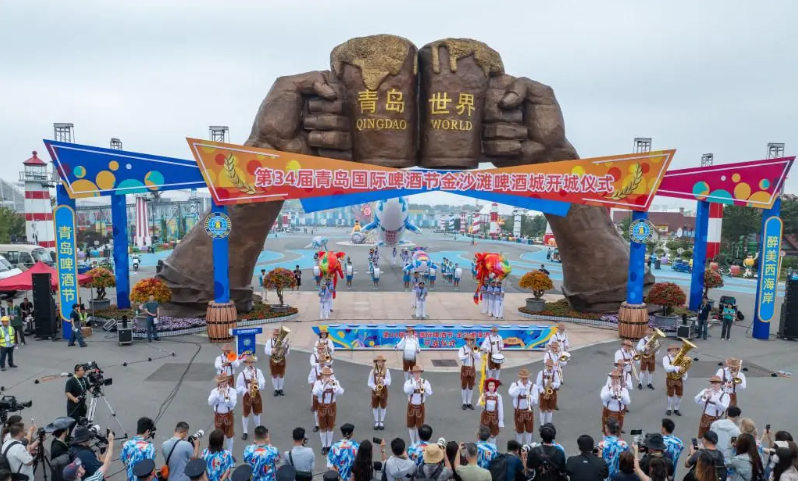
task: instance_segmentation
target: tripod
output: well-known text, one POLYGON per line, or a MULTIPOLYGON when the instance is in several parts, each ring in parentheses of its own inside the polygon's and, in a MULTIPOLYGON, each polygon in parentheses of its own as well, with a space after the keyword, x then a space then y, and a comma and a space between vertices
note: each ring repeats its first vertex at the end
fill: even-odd
POLYGON ((86 418, 89 424, 94 422, 98 400, 102 399, 105 403, 112 417, 116 422, 120 429, 120 432, 125 434, 121 439, 127 438, 127 433, 119 420, 115 411, 105 396, 101 384, 96 384, 90 391, 92 396, 88 408, 86 418))
POLYGON ((34 479, 38 466, 41 464, 45 466, 42 472, 44 481, 48 481, 48 468, 51 473, 53 469, 49 459, 45 454, 45 445, 44 447, 45 436, 46 436, 43 430, 38 433, 38 437, 39 443, 38 450, 33 462, 33 467, 34 479))

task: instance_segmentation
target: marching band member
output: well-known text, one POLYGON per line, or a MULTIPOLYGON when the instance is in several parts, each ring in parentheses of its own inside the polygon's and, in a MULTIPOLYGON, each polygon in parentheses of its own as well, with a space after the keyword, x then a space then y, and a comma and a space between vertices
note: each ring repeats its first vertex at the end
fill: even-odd
POLYGON ((429 290, 435 290, 435 283, 437 275, 437 271, 434 267, 430 266, 429 271, 428 277, 429 281, 429 290))
POLYGON ((396 349, 403 351, 403 369, 405 381, 409 380, 412 376, 411 371, 417 360, 417 356, 420 352, 421 348, 420 341, 415 335, 413 326, 408 325, 406 328, 406 333, 396 346, 396 349))
POLYGON ((403 267, 403 271, 402 276, 404 288, 404 292, 408 292, 410 288, 410 283, 411 279, 409 270, 404 270, 404 265, 403 267))
POLYGON ((556 326, 556 330, 552 337, 549 341, 548 344, 555 342, 555 341, 559 343, 561 348, 566 351, 570 350, 571 346, 566 332, 566 327, 564 323, 558 323, 556 326))
POLYGON ((263 408, 262 398, 260 391, 265 387, 265 379, 261 370, 252 364, 257 360, 251 353, 244 356, 245 369, 238 376, 236 384, 237 395, 241 397, 243 401, 243 412, 242 423, 243 429, 242 440, 248 439, 248 424, 250 412, 253 414, 255 425, 260 427, 260 418, 263 408))
POLYGON ((333 437, 333 431, 335 424, 337 412, 336 401, 338 396, 343 394, 344 390, 333 376, 331 367, 324 367, 321 372, 323 377, 314 383, 312 392, 314 397, 317 401, 317 410, 322 448, 322 455, 326 455, 332 445, 333 437))
POLYGON ((416 290, 416 309, 414 318, 419 319, 426 319, 426 302, 428 294, 428 291, 425 287, 425 283, 422 281, 420 281, 416 290))
POLYGON ((218 375, 214 378, 217 384, 217 388, 211 391, 208 399, 208 403, 214 410, 214 427, 223 431, 227 442, 227 449, 231 452, 233 451, 234 437, 234 418, 233 414, 237 399, 235 390, 231 388, 228 382, 229 378, 223 375, 218 375))
POLYGON ((458 353, 458 357, 461 363, 460 377, 461 383, 462 409, 474 409, 472 401, 476 376, 476 366, 478 357, 475 342, 476 337, 472 332, 465 335, 466 344, 459 349, 458 353))
MULTIPOLYGON (((316 382, 322 379, 322 373, 323 369, 331 364, 332 360, 330 358, 330 364, 327 363, 327 353, 325 352, 323 343, 316 346, 316 350, 310 357, 311 370, 307 378, 312 390, 316 382)), ((319 425, 318 406, 317 397, 312 394, 312 405, 311 410, 314 416, 314 432, 318 432, 320 428, 319 425)))
POLYGON ((493 355, 500 355, 503 347, 503 338, 498 333, 498 327, 494 325, 491 329, 491 333, 486 336, 481 345, 480 350, 487 354, 488 363, 487 370, 487 377, 498 379, 500 376, 501 364, 494 362, 493 355))
MULTIPOLYGON (((688 377, 686 371, 680 378, 676 379, 667 378, 666 382, 668 399, 667 406, 666 415, 670 416, 672 408, 675 415, 682 416, 679 410, 683 394, 684 382, 688 377)), ((663 358, 663 367, 666 373, 681 373, 681 367, 672 365, 675 355, 680 349, 679 344, 672 344, 667 347, 667 354, 663 358)))
POLYGON ((564 368, 567 364, 570 358, 570 354, 561 350, 561 345, 557 341, 553 341, 548 344, 548 349, 545 351, 543 361, 551 360, 560 377, 560 383, 564 384, 564 373, 563 375, 564 368))
POLYGON ((621 343, 621 347, 616 352, 614 358, 616 363, 620 365, 624 373, 632 374, 632 362, 634 362, 634 355, 632 347, 632 341, 625 339, 621 343))
POLYGON ((376 291, 378 289, 380 276, 381 274, 381 269, 376 265, 375 265, 372 272, 372 280, 374 288, 376 291))
POLYGON ((493 317, 494 310, 493 309, 494 303, 493 286, 492 282, 488 281, 485 284, 485 293, 487 301, 486 302, 486 310, 489 317, 493 317))
POLYGON ((546 360, 544 369, 538 372, 536 379, 536 384, 539 395, 538 403, 539 407, 541 425, 552 422, 553 412, 557 404, 557 390, 560 386, 560 381, 559 376, 551 360, 546 360))
POLYGON ((393 247, 392 254, 392 266, 394 266, 396 265, 397 255, 397 251, 396 247, 393 247))
POLYGON ((372 391, 371 396, 371 405, 375 421, 374 430, 384 430, 384 420, 386 415, 386 411, 388 398, 388 388, 391 384, 391 377, 390 372, 385 365, 385 358, 381 355, 377 355, 374 359, 374 368, 369 372, 368 385, 372 391))
POLYGON ((496 389, 501 385, 500 380, 489 378, 484 381, 484 390, 482 395, 478 404, 482 405, 483 409, 480 418, 480 424, 485 426, 490 429, 491 436, 489 440, 491 444, 496 445, 496 439, 500 431, 504 426, 504 418, 502 398, 496 389))
POLYGON ((626 387, 622 386, 621 380, 622 374, 619 370, 615 370, 610 373, 611 382, 603 387, 600 395, 603 405, 601 424, 602 428, 606 425, 607 421, 610 417, 614 417, 617 421, 621 429, 623 429, 624 418, 625 414, 625 408, 631 403, 629 391, 626 387))
POLYGON ((418 432, 418 428, 425 423, 425 403, 428 397, 433 394, 429 381, 422 379, 423 368, 419 365, 415 365, 412 369, 413 377, 405 381, 404 388, 404 392, 408 395, 407 416, 407 426, 409 433, 411 444, 415 443, 419 441, 418 432))
POLYGON ((453 276, 453 281, 454 289, 455 291, 459 291, 459 284, 462 277, 462 272, 463 272, 462 268, 459 267, 459 264, 455 263, 454 267, 453 276))
POLYGON ((493 288, 493 317, 498 319, 503 320, 503 316, 504 302, 505 291, 504 287, 500 281, 496 281, 493 288))
POLYGON ((221 346, 222 354, 216 357, 215 362, 216 374, 227 378, 227 383, 232 386, 235 381, 235 371, 241 364, 237 354, 230 343, 226 343, 221 346))
POLYGON ((412 283, 411 298, 411 308, 416 309, 416 298, 417 294, 416 293, 419 283, 421 280, 419 276, 419 271, 413 272, 413 277, 411 283, 412 283))
POLYGON ((280 329, 274 329, 272 333, 272 337, 266 344, 264 350, 266 355, 269 356, 269 366, 274 392, 274 396, 279 396, 284 395, 283 389, 285 380, 286 358, 290 351, 287 341, 280 348, 280 358, 276 359, 275 352, 280 331, 280 329))
POLYGON ((643 390, 643 382, 646 382, 648 388, 654 391, 653 382, 653 375, 656 365, 656 356, 659 352, 661 348, 659 341, 655 339, 654 332, 654 328, 648 327, 646 332, 646 336, 639 340, 637 347, 637 352, 641 355, 640 368, 640 378, 638 384, 638 389, 643 390), (654 344, 652 345, 649 350, 649 344, 654 344))
POLYGON ((327 278, 326 281, 327 290, 325 303, 326 301, 327 318, 329 318, 332 311, 333 313, 333 301, 335 293, 335 287, 333 284, 332 279, 327 278))
POLYGON ((321 282, 318 292, 319 302, 319 319, 324 320, 329 318, 329 312, 327 308, 327 300, 328 288, 326 282, 321 282))
POLYGON ((709 430, 712 423, 722 417, 729 405, 729 396, 722 390, 722 379, 716 375, 708 379, 711 384, 711 388, 704 389, 695 396, 695 400, 696 404, 703 405, 703 410, 699 425, 698 438, 700 439, 705 432, 709 430))
POLYGON ((512 402, 514 410, 515 434, 516 441, 522 444, 531 444, 534 430, 534 412, 532 406, 537 403, 539 394, 537 385, 529 381, 530 374, 527 369, 521 368, 518 374, 519 380, 512 383, 509 389, 509 394, 512 398, 512 402))
POLYGON ((332 341, 329 337, 329 332, 327 326, 319 326, 319 339, 314 343, 316 348, 321 344, 325 349, 327 354, 329 354, 331 358, 335 351, 334 343, 332 341))
POLYGON ((346 286, 351 289, 354 271, 353 266, 351 259, 348 258, 345 266, 346 286))
POLYGON ((725 360, 726 367, 719 369, 716 375, 722 379, 724 392, 729 395, 729 407, 733 406, 737 406, 737 393, 746 389, 747 384, 745 374, 741 372, 742 360, 734 358, 729 358, 725 360))
POLYGON ((487 282, 484 282, 480 288, 481 297, 482 303, 481 313, 487 315, 490 304, 490 296, 489 287, 487 282))
MULTIPOLYGON (((321 277, 321 272, 318 263, 314 264, 312 269, 315 282, 316 282, 317 288, 320 287, 321 277)), ((317 255, 316 257, 316 261, 318 259, 317 255)))
MULTIPOLYGON (((614 363, 614 370, 618 370, 621 374, 621 386, 627 389, 632 390, 634 385, 632 381, 632 377, 630 373, 622 372, 622 363, 614 363)), ((612 380, 611 375, 608 375, 606 385, 609 386, 612 384, 612 380)))

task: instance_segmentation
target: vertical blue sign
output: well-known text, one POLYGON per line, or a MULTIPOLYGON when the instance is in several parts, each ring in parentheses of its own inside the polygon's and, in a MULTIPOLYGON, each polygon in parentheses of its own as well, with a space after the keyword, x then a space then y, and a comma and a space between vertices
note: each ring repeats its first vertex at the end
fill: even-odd
MULTIPOLYGON (((59 206, 54 209, 53 213, 55 228, 55 238, 56 266, 59 290, 59 314, 64 321, 69 319, 73 304, 79 303, 79 292, 76 251, 76 220, 75 212, 70 206, 59 206)), ((68 338, 67 333, 63 332, 64 338, 68 338)))
POLYGON ((779 217, 774 216, 766 219, 764 223, 762 246, 762 258, 760 270, 760 289, 758 300, 757 312, 759 320, 766 323, 771 321, 775 315, 775 309, 780 263, 781 242, 783 230, 783 223, 779 217))

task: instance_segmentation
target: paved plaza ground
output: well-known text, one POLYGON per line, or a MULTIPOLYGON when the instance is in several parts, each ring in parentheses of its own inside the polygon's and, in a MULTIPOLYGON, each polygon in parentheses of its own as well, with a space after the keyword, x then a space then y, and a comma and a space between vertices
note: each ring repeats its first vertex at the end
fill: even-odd
MULTIPOLYGON (((157 343, 136 342, 132 346, 118 347, 115 335, 100 331, 88 340, 88 348, 67 347, 65 342, 33 341, 16 351, 17 368, 0 373, 0 387, 5 395, 13 395, 22 401, 32 399, 35 405, 21 413, 28 422, 33 416, 40 427, 65 412, 63 372, 69 372, 77 362, 97 361, 115 382, 106 389, 106 398, 116 410, 125 431, 132 436, 138 416, 146 415, 157 419, 156 445, 169 438, 176 421, 188 421, 192 429, 212 429, 212 412, 207 403, 214 373, 213 362, 219 350, 202 336, 170 338, 157 343)), ((798 393, 794 378, 770 377, 775 370, 798 372, 798 351, 795 344, 785 341, 755 341, 746 335, 748 320, 733 329, 731 342, 719 341, 719 328, 712 327, 710 340, 701 342, 693 353, 696 358, 686 385, 681 417, 675 417, 677 435, 687 442, 696 435, 700 409, 691 398, 703 388, 722 360, 731 355, 741 357, 748 368, 748 390, 738 397, 744 416, 753 417, 761 431, 768 422, 775 429, 793 429, 793 416, 784 403, 798 393)), ((270 238, 256 270, 280 266, 292 268, 297 264, 306 269, 301 290, 286 293, 286 302, 299 307, 298 320, 285 324, 292 332, 293 349, 288 358, 286 397, 272 397, 268 380, 262 422, 271 430, 273 443, 282 449, 290 447, 290 430, 299 425, 309 430, 309 445, 319 452, 319 437, 310 431, 313 426, 307 377, 310 368, 308 352, 315 338, 311 328, 318 323, 318 303, 309 269, 313 251, 304 248, 311 235, 282 235, 270 238)), ((576 437, 584 432, 600 438, 600 390, 610 369, 618 342, 616 332, 569 325, 571 340, 577 347, 565 371, 566 383, 560 394, 560 410, 553 415, 559 439, 570 453, 576 451, 576 437)), ((389 249, 383 249, 384 272, 376 292, 365 274, 368 247, 338 246, 347 237, 344 229, 319 233, 330 237, 330 250, 341 250, 352 256, 357 272, 353 289, 348 290, 341 283, 331 322, 349 323, 380 322, 406 323, 410 321, 410 295, 402 290, 400 268, 384 265, 389 249)), ((374 432, 367 385, 372 353, 338 352, 334 368, 345 391, 338 405, 338 426, 348 421, 356 425, 355 439, 408 437, 404 424, 406 397, 402 395, 398 352, 386 353, 393 376, 385 431, 374 432)), ((455 351, 435 351, 421 355, 434 391, 427 408, 427 421, 435 430, 434 437, 442 436, 450 440, 473 440, 479 421, 479 411, 461 411, 459 377, 452 368, 433 366, 433 360, 455 359, 455 351)), ((476 245, 435 234, 423 235, 433 260, 449 257, 467 262, 475 251, 503 251, 513 263, 513 275, 539 267, 538 256, 546 256, 534 247, 515 244, 480 242, 476 245)), ((490 324, 470 299, 475 285, 467 274, 459 292, 441 283, 428 301, 429 323, 490 324)), ((634 391, 625 430, 657 431, 665 410, 664 373, 658 363, 654 390, 634 391)), ((508 388, 523 364, 534 373, 540 369, 541 352, 512 353, 502 375, 506 425, 511 427, 508 388)), ((517 277, 511 277, 507 287, 505 324, 524 322, 515 312, 528 295, 516 289, 517 277)), ((728 283, 749 320, 754 297, 746 292, 747 284, 728 283)), ((103 401, 98 408, 97 423, 119 431, 103 401)), ((142 270, 132 276, 132 282, 152 274, 157 256, 146 257, 142 270)), ((241 424, 237 417, 235 454, 239 459, 245 442, 240 440, 241 424)), ((562 275, 558 264, 546 263, 558 286, 562 275)), ((502 447, 513 434, 508 426, 498 437, 502 447)), ((262 355, 257 365, 268 375, 267 359, 262 355)), ((712 293, 716 299, 724 290, 712 293)), ((324 470, 319 461, 317 471, 324 470)), ((112 479, 123 479, 122 473, 112 479)))

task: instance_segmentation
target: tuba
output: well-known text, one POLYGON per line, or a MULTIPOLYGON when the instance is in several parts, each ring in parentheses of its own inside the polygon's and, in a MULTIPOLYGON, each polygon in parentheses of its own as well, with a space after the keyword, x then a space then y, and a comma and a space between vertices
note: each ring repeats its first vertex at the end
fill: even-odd
POLYGON ((277 340, 276 339, 272 353, 272 360, 277 364, 283 363, 285 359, 285 353, 287 349, 287 344, 286 339, 288 335, 291 331, 287 328, 285 326, 281 326, 280 331, 277 340))
POLYGON ((645 344, 643 351, 643 357, 648 358, 652 356, 653 352, 657 350, 657 347, 659 343, 659 339, 664 339, 666 336, 662 331, 657 328, 654 328, 654 334, 650 340, 645 344))
POLYGON ((683 344, 680 350, 674 358, 671 365, 680 367, 680 372, 671 372, 667 373, 667 378, 673 380, 681 379, 684 374, 688 371, 692 363, 692 359, 686 355, 690 350, 696 348, 696 346, 688 340, 684 338, 680 338, 683 344))

